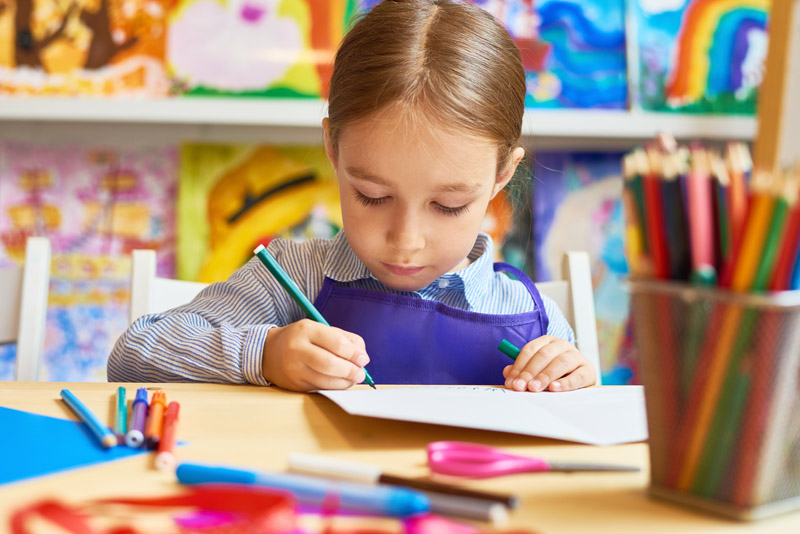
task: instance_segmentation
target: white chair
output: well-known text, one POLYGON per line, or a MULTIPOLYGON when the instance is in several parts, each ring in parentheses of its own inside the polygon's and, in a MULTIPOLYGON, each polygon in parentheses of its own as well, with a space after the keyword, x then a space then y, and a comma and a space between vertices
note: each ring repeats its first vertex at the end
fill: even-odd
POLYGON ((156 252, 152 250, 134 250, 132 256, 130 319, 131 323, 143 315, 162 312, 190 302, 208 284, 157 277, 156 272, 156 252))
POLYGON ((0 289, 5 298, 0 298, 0 344, 17 342, 16 379, 23 381, 36 381, 39 377, 39 370, 44 350, 45 329, 51 265, 51 249, 49 239, 42 237, 27 238, 24 265, 20 268, 0 269, 0 289))
POLYGON ((576 338, 576 346, 589 360, 595 367, 597 374, 597 385, 601 385, 601 373, 594 302, 594 297, 590 266, 589 254, 585 252, 565 252, 562 262, 562 280, 535 283, 540 292, 555 301, 572 327, 576 338))

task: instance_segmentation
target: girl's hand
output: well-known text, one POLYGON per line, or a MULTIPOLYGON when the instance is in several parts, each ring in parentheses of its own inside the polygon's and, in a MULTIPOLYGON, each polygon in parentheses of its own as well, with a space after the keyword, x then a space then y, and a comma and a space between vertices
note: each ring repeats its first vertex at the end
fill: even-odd
POLYGON ((264 344, 262 359, 262 373, 265 379, 282 388, 297 391, 307 391, 319 389, 345 389, 364 380, 365 374, 361 368, 369 362, 363 339, 357 335, 337 328, 324 325, 309 319, 303 319, 289 325, 270 329, 264 344))
POLYGON ((545 335, 527 343, 521 350, 514 364, 504 368, 503 374, 506 379, 505 387, 517 391, 526 391, 538 392, 547 389, 554 392, 578 389, 596 384, 596 369, 574 345, 563 339, 545 335))

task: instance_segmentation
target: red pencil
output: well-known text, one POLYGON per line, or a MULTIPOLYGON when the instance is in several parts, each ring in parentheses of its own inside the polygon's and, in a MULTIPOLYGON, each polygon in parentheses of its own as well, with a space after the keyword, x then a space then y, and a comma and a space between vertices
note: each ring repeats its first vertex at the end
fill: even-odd
MULTIPOLYGON (((645 159, 641 161, 641 155, 637 158, 645 168, 643 184, 644 193, 646 228, 651 249, 654 273, 657 279, 670 279, 670 263, 665 228, 661 187, 661 154, 656 148, 648 148, 645 159)), ((646 155, 641 151, 642 156, 646 155)))
MULTIPOLYGON (((777 258, 775 262, 773 274, 768 287, 771 290, 787 290, 790 288, 791 278, 794 262, 800 248, 800 204, 794 202, 791 206, 786 220, 785 227, 781 242, 779 246, 777 258)), ((797 178, 787 175, 787 180, 790 180, 789 186, 794 189, 796 196, 797 186, 797 178)))

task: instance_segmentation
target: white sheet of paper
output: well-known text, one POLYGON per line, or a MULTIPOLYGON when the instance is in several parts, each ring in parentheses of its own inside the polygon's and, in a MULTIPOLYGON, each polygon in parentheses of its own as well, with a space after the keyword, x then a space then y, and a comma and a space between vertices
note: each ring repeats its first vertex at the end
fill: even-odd
POLYGON ((648 435, 643 390, 643 386, 612 386, 588 388, 570 392, 549 393, 514 392, 503 388, 470 386, 437 386, 433 387, 410 387, 349 390, 338 391, 328 390, 318 392, 330 399, 350 414, 392 419, 507 432, 599 445, 609 445, 647 440, 648 435))

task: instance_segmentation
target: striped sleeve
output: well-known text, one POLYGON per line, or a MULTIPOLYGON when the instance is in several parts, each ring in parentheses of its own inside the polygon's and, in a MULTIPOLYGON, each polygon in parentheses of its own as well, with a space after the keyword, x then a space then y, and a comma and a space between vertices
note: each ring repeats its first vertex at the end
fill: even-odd
POLYGON ((545 295, 541 295, 544 306, 549 322, 548 321, 547 335, 563 339, 568 341, 574 345, 575 343, 575 336, 573 331, 562 311, 554 301, 545 295))
MULTIPOLYGON (((174 381, 270 385, 262 376, 262 354, 268 331, 273 327, 286 325, 303 317, 303 312, 279 284, 255 258, 225 281, 213 284, 206 288, 190 303, 166 312, 144 316, 136 320, 118 340, 109 357, 107 369, 108 381, 132 381, 151 382, 174 381)), ((309 296, 318 294, 322 270, 309 267, 321 264, 311 247, 287 246, 274 242, 269 250, 309 296)))

